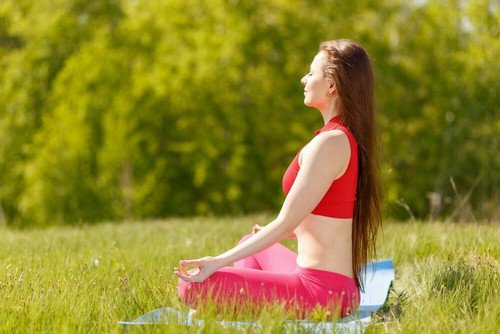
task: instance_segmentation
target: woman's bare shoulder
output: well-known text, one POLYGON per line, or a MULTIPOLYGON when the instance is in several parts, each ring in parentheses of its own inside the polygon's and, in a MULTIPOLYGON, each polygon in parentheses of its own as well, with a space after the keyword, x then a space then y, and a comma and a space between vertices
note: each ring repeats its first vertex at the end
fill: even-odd
POLYGON ((305 149, 309 152, 313 150, 319 150, 323 153, 331 152, 331 153, 336 155, 344 153, 349 154, 350 150, 350 146, 348 137, 346 133, 341 130, 333 129, 334 130, 325 131, 321 133, 314 137, 304 149, 305 149))

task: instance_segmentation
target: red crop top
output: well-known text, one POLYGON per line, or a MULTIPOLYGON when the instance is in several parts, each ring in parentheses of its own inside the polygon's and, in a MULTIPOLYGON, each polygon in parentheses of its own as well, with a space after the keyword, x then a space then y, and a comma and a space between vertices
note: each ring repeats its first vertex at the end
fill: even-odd
MULTIPOLYGON (((322 132, 335 129, 343 131, 347 136, 350 144, 351 152, 350 160, 347 168, 340 178, 335 179, 322 199, 311 213, 317 215, 339 218, 352 218, 354 213, 354 206, 356 199, 356 194, 358 171, 358 156, 357 143, 353 135, 347 127, 342 122, 339 115, 332 118, 325 126, 320 129, 315 131, 316 136, 322 132)), ((296 155, 286 171, 283 178, 282 183, 283 190, 287 195, 295 180, 300 168, 298 160, 301 149, 296 155)))

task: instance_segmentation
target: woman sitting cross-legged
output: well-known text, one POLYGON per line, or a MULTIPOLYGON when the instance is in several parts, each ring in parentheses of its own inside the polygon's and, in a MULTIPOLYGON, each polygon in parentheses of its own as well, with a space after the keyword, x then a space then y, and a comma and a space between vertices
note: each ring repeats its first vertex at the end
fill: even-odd
POLYGON ((310 71, 300 80, 304 87, 304 104, 320 111, 325 125, 315 132, 315 136, 299 151, 284 174, 282 186, 287 196, 277 217, 265 226, 255 226, 252 234, 245 235, 235 247, 219 255, 190 260, 182 260, 174 272, 179 278, 178 290, 181 301, 194 308, 209 298, 218 305, 253 305, 257 308, 267 304, 282 303, 299 317, 306 317, 317 305, 340 317, 355 310, 360 303, 361 268, 375 253, 375 242, 378 228, 381 223, 379 172, 376 153, 374 97, 374 81, 370 60, 364 48, 349 39, 322 42, 310 66, 310 71), (297 238, 298 250, 297 254, 278 242, 290 235, 297 238), (186 272, 186 267, 196 267, 186 272))

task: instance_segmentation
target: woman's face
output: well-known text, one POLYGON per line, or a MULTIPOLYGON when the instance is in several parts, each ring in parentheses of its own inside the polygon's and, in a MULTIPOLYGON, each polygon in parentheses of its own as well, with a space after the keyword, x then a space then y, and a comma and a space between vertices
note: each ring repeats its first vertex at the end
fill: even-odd
POLYGON ((324 55, 321 51, 314 58, 310 66, 310 72, 301 79, 301 82, 304 86, 304 104, 311 107, 321 108, 327 105, 332 96, 327 96, 327 93, 332 93, 332 79, 324 77, 322 69, 324 55))

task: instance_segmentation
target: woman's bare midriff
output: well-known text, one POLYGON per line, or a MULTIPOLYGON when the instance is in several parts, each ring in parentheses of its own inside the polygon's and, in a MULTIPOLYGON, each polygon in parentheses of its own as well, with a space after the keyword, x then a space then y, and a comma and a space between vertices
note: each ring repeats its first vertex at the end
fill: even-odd
POLYGON ((351 238, 352 222, 352 218, 345 219, 322 216, 311 214, 299 225, 295 228, 294 232, 297 238, 298 244, 298 251, 297 264, 302 267, 330 271, 338 273, 353 278, 352 261, 352 243, 351 238))

